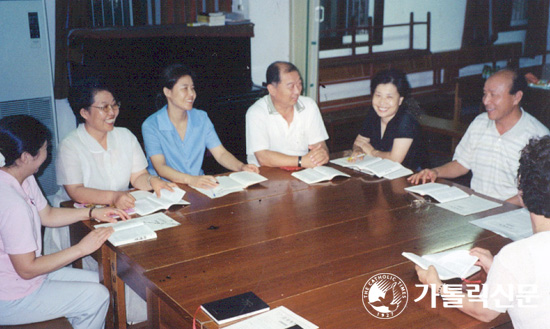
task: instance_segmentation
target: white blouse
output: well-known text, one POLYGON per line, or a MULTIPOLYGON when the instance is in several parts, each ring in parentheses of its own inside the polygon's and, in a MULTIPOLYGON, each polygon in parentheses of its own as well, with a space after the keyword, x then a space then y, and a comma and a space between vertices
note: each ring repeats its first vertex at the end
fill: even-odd
POLYGON ((119 191, 128 189, 131 175, 142 170, 147 167, 147 161, 143 151, 136 137, 126 128, 115 127, 113 131, 109 132, 107 138, 107 151, 85 130, 84 124, 80 124, 78 128, 72 132, 60 143, 56 166, 57 183, 61 186, 62 192, 59 202, 71 199, 62 186, 67 185, 82 184, 86 187, 98 189, 119 191))

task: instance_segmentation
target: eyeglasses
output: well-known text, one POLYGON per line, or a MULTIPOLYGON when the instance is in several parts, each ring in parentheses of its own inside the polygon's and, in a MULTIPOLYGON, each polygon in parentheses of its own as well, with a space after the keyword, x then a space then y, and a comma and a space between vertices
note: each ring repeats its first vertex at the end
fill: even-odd
POLYGON ((102 112, 106 114, 109 113, 110 109, 114 110, 112 111, 117 111, 120 109, 121 103, 122 102, 118 102, 114 104, 110 104, 103 106, 98 106, 90 105, 90 107, 93 107, 98 109, 102 112))

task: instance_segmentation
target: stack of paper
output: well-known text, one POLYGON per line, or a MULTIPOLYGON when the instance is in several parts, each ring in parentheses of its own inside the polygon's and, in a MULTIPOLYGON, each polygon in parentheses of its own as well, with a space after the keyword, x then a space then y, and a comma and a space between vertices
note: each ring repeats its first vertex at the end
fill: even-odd
POLYGON ((231 12, 233 13, 227 13, 225 16, 225 23, 228 25, 250 24, 250 20, 245 18, 243 14, 235 12, 231 12))
POLYGON ((208 23, 209 26, 221 26, 225 25, 225 14, 222 12, 213 12, 209 13, 200 13, 197 18, 198 23, 208 23))
POLYGON ((229 326, 225 327, 225 329, 256 329, 260 328, 265 329, 287 329, 291 328, 312 329, 317 329, 319 327, 307 320, 291 311, 287 308, 283 306, 280 306, 262 314, 250 318, 229 326))
POLYGON ((410 169, 406 168, 399 163, 390 160, 366 155, 363 159, 352 162, 348 161, 349 158, 345 157, 332 160, 330 162, 344 167, 360 171, 369 174, 389 179, 393 179, 409 175, 413 173, 410 169))
POLYGON ((457 200, 436 204, 436 206, 440 207, 461 215, 465 216, 477 213, 495 208, 502 206, 503 204, 492 201, 486 199, 475 195, 471 195, 466 198, 462 198, 457 200))
POLYGON ((529 211, 523 207, 519 209, 471 221, 469 222, 484 229, 489 230, 504 237, 509 238, 514 241, 529 237, 533 234, 529 211))

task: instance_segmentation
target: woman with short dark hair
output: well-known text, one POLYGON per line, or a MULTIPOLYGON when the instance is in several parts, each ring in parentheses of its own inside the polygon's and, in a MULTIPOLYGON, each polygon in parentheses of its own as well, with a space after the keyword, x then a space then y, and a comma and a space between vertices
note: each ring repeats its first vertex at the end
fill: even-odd
POLYGON ((49 206, 38 185, 34 176, 46 159, 48 153, 47 148, 50 134, 47 128, 35 118, 24 115, 7 116, 0 120, 0 151, 5 159, 5 165, 0 168, 0 246, 0 325, 14 325, 45 321, 63 316, 67 317, 74 328, 103 328, 109 303, 109 292, 104 286, 98 283, 99 278, 97 272, 76 269, 64 267, 74 261, 99 249, 112 233, 113 228, 100 228, 92 231, 74 246, 56 253, 42 256, 41 226, 53 227, 64 226, 92 217, 107 222, 116 221, 109 216, 123 216, 123 211, 110 207, 90 209, 53 208, 49 206))
POLYGON ((422 139, 421 127, 408 105, 407 99, 410 88, 406 75, 402 72, 394 69, 389 69, 377 73, 371 81, 371 89, 372 105, 369 109, 362 128, 353 145, 352 159, 363 154, 376 157, 384 158, 401 163, 406 167, 415 170, 425 167, 427 159, 422 139))
POLYGON ((142 126, 142 133, 149 164, 149 172, 178 183, 182 183, 201 188, 213 188, 217 186, 214 176, 204 175, 202 165, 205 151, 207 148, 219 164, 231 171, 249 171, 259 173, 258 166, 243 163, 236 158, 222 145, 206 112, 194 108, 193 105, 197 95, 194 84, 194 74, 191 69, 182 64, 173 64, 163 71, 162 97, 166 99, 166 105, 146 119, 142 126))
MULTIPOLYGON (((69 95, 69 102, 73 111, 81 124, 64 138, 59 145, 56 166, 57 184, 63 186, 55 197, 55 202, 71 200, 84 204, 111 205, 124 210, 134 208, 135 200, 129 191, 129 186, 141 190, 154 190, 158 196, 162 188, 170 190, 176 186, 148 173, 145 155, 135 135, 128 129, 114 126, 122 106, 107 87, 95 79, 87 79, 71 87, 69 95)), ((44 247, 46 254, 70 247, 70 237, 68 227, 53 228, 45 230, 44 247)), ((145 303, 128 289, 127 293, 128 318, 129 322, 140 322, 146 319, 145 303), (134 304, 133 299, 139 300, 134 304)), ((83 261, 84 268, 97 270, 97 263, 87 256, 83 261)), ((130 217, 124 212, 125 219, 130 217)))

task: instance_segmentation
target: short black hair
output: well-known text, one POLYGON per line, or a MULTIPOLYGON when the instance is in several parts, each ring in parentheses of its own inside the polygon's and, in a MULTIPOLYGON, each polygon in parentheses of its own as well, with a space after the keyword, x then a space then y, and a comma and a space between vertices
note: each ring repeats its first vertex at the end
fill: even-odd
POLYGON ((194 72, 191 68, 184 64, 180 63, 176 63, 168 66, 163 69, 161 74, 160 81, 161 91, 157 95, 155 104, 157 108, 164 106, 167 102, 166 96, 162 90, 164 88, 172 89, 179 79, 185 76, 190 76, 193 81, 195 81, 196 77, 194 72))
POLYGON ((81 123, 85 121, 83 117, 79 114, 81 109, 88 109, 94 102, 94 98, 97 93, 102 91, 106 91, 111 92, 108 86, 104 83, 94 78, 88 78, 80 81, 76 83, 70 88, 68 98, 69 103, 74 114, 77 120, 77 122, 81 123))
POLYGON ((514 76, 512 86, 509 92, 512 95, 516 94, 519 91, 525 92, 528 86, 526 79, 524 75, 520 74, 515 70, 511 70, 514 74, 514 76))
POLYGON ((379 84, 383 84, 392 83, 396 87, 400 97, 406 98, 408 96, 410 89, 410 85, 407 79, 406 74, 399 70, 395 69, 389 69, 380 71, 372 78, 370 87, 371 91, 371 95, 374 95, 376 88, 379 84))
POLYGON ((529 211, 535 214, 550 218, 550 189, 550 135, 539 138, 532 138, 527 145, 523 148, 519 162, 519 166, 517 176, 518 184, 518 188, 521 192, 523 202, 529 211))
POLYGON ((5 166, 8 167, 14 165, 15 161, 20 158, 23 153, 26 152, 35 157, 45 142, 51 140, 51 133, 47 127, 34 117, 26 115, 11 115, 0 119, 0 151, 5 159, 5 166))
POLYGON ((272 84, 276 85, 280 82, 281 78, 281 73, 297 72, 300 76, 301 80, 301 75, 297 67, 293 64, 289 62, 280 61, 276 61, 269 65, 266 71, 266 85, 272 84))
POLYGON ((184 64, 176 63, 177 64, 172 64, 163 69, 161 77, 161 84, 162 88, 172 89, 179 79, 185 76, 190 76, 195 81, 195 74, 193 70, 189 67, 184 64))

